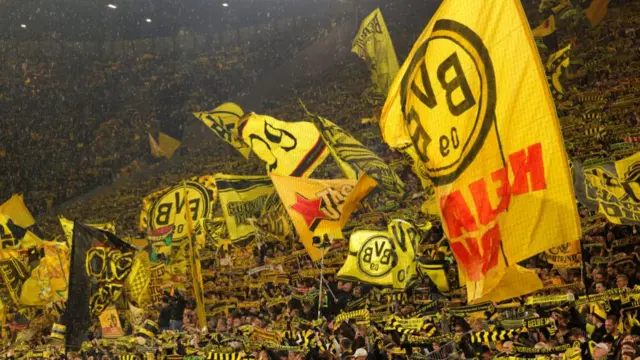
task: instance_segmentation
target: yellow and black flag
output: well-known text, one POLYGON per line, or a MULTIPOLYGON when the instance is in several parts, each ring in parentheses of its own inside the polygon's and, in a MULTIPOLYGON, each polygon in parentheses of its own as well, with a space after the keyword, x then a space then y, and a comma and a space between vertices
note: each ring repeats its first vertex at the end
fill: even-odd
POLYGON ((251 219, 255 220, 259 218, 263 215, 263 210, 269 196, 274 193, 274 188, 270 178, 267 176, 242 176, 234 175, 216 174, 215 177, 220 202, 231 241, 234 243, 242 245, 249 243, 255 237, 254 228, 251 219))
POLYGON ((284 176, 308 177, 328 156, 329 152, 318 131, 313 123, 304 121, 294 122, 285 122, 266 115, 261 115, 250 113, 240 120, 237 127, 238 136, 243 140, 260 159, 266 163, 267 173, 284 176))
POLYGON ((353 41, 352 48, 352 52, 356 53, 359 57, 366 61, 369 66, 374 87, 380 94, 386 94, 399 68, 397 57, 393 45, 380 9, 378 8, 366 17, 362 22, 358 32, 353 41))
POLYGON ((257 220, 256 224, 267 236, 271 236, 281 241, 285 241, 294 231, 293 226, 285 208, 276 191, 274 193, 270 195, 265 203, 262 216, 257 220))
MULTIPOLYGON (((535 273, 516 264, 545 250, 581 238, 580 226, 566 154, 554 103, 531 31, 519 0, 486 0, 482 1, 450 0, 443 2, 417 41, 395 79, 382 112, 380 124, 384 140, 393 148, 402 149, 409 145, 414 147, 435 187, 436 202, 444 230, 461 272, 466 277, 468 302, 498 301, 522 295, 542 288, 542 283, 535 273), (568 220, 558 224, 557 218, 568 220)), ((562 7, 571 8, 565 0, 562 7)))
POLYGON ((376 181, 364 173, 359 180, 341 179, 326 180, 279 176, 271 174, 271 178, 281 200, 290 217, 302 243, 312 259, 316 261, 321 259, 323 252, 321 245, 327 240, 338 240, 343 238, 342 229, 359 202, 376 186, 376 181))
POLYGON ((424 277, 428 277, 431 281, 437 288, 440 292, 446 293, 450 291, 450 287, 449 282, 446 271, 446 265, 445 261, 435 260, 419 260, 417 264, 417 271, 420 275, 424 277))
POLYGON ((338 278, 351 281, 355 281, 380 286, 391 286, 397 289, 404 289, 409 281, 416 275, 416 268, 415 249, 420 237, 418 230, 411 223, 401 220, 392 220, 386 232, 382 231, 363 230, 354 232, 351 236, 349 242, 349 254, 344 264, 337 274, 338 278))
POLYGON ((170 159, 178 148, 180 147, 181 141, 170 136, 164 133, 160 132, 158 136, 158 141, 156 141, 152 135, 148 133, 150 144, 151 152, 154 157, 159 158, 166 157, 164 158, 170 159))
POLYGON ((195 112, 194 115, 199 119, 217 135, 223 140, 233 146, 237 151, 241 153, 244 158, 248 159, 251 149, 240 139, 236 138, 235 134, 235 130, 237 123, 244 115, 244 111, 237 104, 228 102, 230 103, 224 103, 217 107, 213 110, 208 112, 195 112))
POLYGON ((311 114, 309 115, 319 131, 326 145, 334 158, 347 178, 352 179, 357 179, 364 173, 375 179, 382 190, 395 197, 401 197, 405 194, 404 184, 397 174, 383 160, 348 133, 332 122, 327 119, 311 114))
POLYGON ((587 207, 604 215, 608 221, 614 224, 621 224, 636 225, 640 224, 640 167, 640 153, 635 154, 612 163, 606 163, 587 168, 583 168, 579 162, 574 161, 575 187, 578 201, 587 207))
POLYGON ((62 324, 66 326, 66 345, 67 349, 76 351, 80 348, 94 316, 99 316, 107 307, 118 299, 123 291, 125 282, 130 272, 134 259, 135 251, 133 247, 112 234, 75 222, 74 227, 69 275, 69 281, 68 298, 65 312, 62 318, 62 324))
POLYGON ((568 46, 550 55, 546 65, 546 73, 551 92, 553 96, 556 100, 560 100, 564 99, 564 88, 561 82, 564 80, 566 71, 570 64, 570 57, 571 43, 568 46))
POLYGON ((213 207, 216 201, 217 193, 213 175, 205 175, 188 179, 177 185, 154 192, 143 199, 139 226, 141 231, 150 232, 166 227, 170 225, 174 225, 172 240, 175 243, 179 243, 187 237, 186 221, 187 211, 186 206, 190 206, 190 212, 194 223, 200 219, 212 216, 213 212, 213 207), (186 202, 185 192, 189 191, 190 197, 188 203, 186 202))

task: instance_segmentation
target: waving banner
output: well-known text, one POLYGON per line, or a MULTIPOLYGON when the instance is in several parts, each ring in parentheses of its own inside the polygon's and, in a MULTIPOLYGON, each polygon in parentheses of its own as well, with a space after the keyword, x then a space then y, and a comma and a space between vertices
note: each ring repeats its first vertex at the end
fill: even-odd
POLYGON ((580 268, 582 261, 580 246, 580 240, 577 240, 551 248, 545 251, 545 260, 550 263, 556 268, 580 268))
POLYGON ((237 125, 238 120, 240 120, 244 114, 244 112, 236 103, 224 103, 209 112, 195 112, 194 115, 199 119, 219 137, 223 140, 231 145, 247 159, 248 159, 251 149, 244 143, 234 136, 235 128, 237 125))
POLYGON ((599 212, 605 216, 609 222, 616 224, 640 224, 640 152, 631 156, 612 163, 601 164, 584 169, 580 163, 574 162, 575 185, 576 193, 579 202, 591 209, 599 212))
POLYGON ((215 178, 221 205, 230 238, 235 243, 247 243, 254 239, 254 226, 251 224, 250 219, 259 219, 263 214, 263 209, 268 197, 274 192, 273 184, 268 176, 244 176, 216 174, 215 178))
POLYGON ((368 63, 375 89, 381 93, 386 93, 394 78, 399 68, 397 57, 394 49, 393 44, 380 9, 378 8, 366 17, 362 22, 358 32, 353 41, 352 52, 356 54, 368 63))
POLYGON ((173 243, 179 243, 187 237, 186 219, 187 211, 186 207, 189 206, 192 219, 195 223, 200 219, 210 217, 213 213, 213 207, 215 203, 217 194, 216 190, 214 177, 210 175, 191 178, 175 186, 152 193, 143 199, 143 206, 140 217, 140 229, 144 231, 151 232, 166 227, 170 225, 174 225, 172 236, 173 243), (185 193, 189 191, 189 199, 187 205, 185 193))
POLYGON ((286 122, 268 116, 252 113, 247 115, 238 123, 237 130, 239 136, 251 149, 258 157, 266 163, 267 173, 285 176, 307 177, 323 162, 329 153, 318 131, 312 123, 303 121, 297 122, 286 122))
POLYGON ((469 302, 504 300, 537 290, 543 285, 535 273, 519 267, 516 263, 550 248, 580 238, 580 228, 567 159, 557 117, 542 65, 520 2, 515 0, 498 0, 480 1, 450 0, 443 3, 417 41, 390 89, 380 122, 384 140, 396 149, 412 145, 435 186, 437 202, 443 225, 454 255, 466 281, 469 302))
POLYGON ((343 238, 341 230, 356 207, 357 203, 362 199, 376 186, 376 182, 370 177, 365 174, 358 180, 337 179, 333 180, 308 179, 302 178, 277 176, 272 174, 271 178, 281 200, 284 205, 305 248, 314 261, 320 260, 322 256, 322 250, 318 245, 326 240, 337 240, 343 238))
POLYGON ((379 157, 360 143, 348 133, 327 119, 311 114, 310 115, 333 157, 336 161, 347 178, 352 179, 356 179, 363 173, 367 174, 377 181, 379 186, 386 192, 397 197, 402 197, 405 193, 404 188, 404 184, 395 172, 379 157))

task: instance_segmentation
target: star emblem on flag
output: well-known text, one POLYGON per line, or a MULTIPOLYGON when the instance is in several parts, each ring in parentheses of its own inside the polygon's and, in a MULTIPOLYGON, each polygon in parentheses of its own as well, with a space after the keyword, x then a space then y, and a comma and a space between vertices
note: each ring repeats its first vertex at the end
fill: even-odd
POLYGON ((327 219, 328 217, 325 213, 320 210, 322 204, 322 200, 318 198, 316 199, 307 199, 302 195, 296 192, 296 203, 290 207, 301 215, 302 215, 308 227, 309 227, 318 219, 327 219))

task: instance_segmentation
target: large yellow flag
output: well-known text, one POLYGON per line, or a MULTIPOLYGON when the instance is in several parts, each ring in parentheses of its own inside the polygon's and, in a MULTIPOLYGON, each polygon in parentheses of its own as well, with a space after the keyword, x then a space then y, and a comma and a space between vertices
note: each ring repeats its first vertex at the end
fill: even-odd
POLYGON ((359 201, 363 198, 376 186, 376 182, 365 173, 357 180, 340 179, 330 180, 311 179, 279 176, 272 174, 271 179, 292 221, 301 241, 312 259, 316 261, 321 259, 322 250, 317 246, 326 240, 336 240, 344 238, 341 231, 359 201))
POLYGON ((199 119, 217 135, 226 142, 231 145, 247 159, 248 159, 251 149, 239 139, 234 136, 235 128, 238 122, 244 114, 244 111, 237 104, 228 102, 230 103, 224 103, 217 107, 213 110, 208 112, 195 112, 194 115, 199 119))
POLYGON ((286 122, 268 116, 252 113, 245 116, 238 124, 237 130, 239 136, 266 165, 268 173, 283 176, 293 176, 306 177, 310 175, 316 167, 322 163, 329 153, 323 140, 313 123, 304 121, 294 122, 286 122))
POLYGON ((588 8, 584 12, 585 16, 592 26, 596 26, 602 22, 606 16, 608 11, 608 6, 611 0, 592 0, 588 8))
POLYGON ((580 228, 568 164, 554 104, 551 98, 542 65, 520 2, 515 0, 492 0, 482 1, 448 0, 442 4, 417 41, 392 86, 381 117, 381 127, 384 138, 392 147, 400 148, 412 144, 436 188, 437 205, 452 251, 467 281, 468 301, 501 300, 531 292, 543 285, 534 273, 518 267, 516 263, 545 250, 580 237, 580 228))
POLYGON ((35 220, 30 212, 24 203, 24 198, 22 194, 14 194, 11 198, 4 203, 0 205, 0 214, 13 221, 14 224, 25 229, 35 224, 35 220))
POLYGON ((353 41, 352 47, 352 51, 369 64, 373 83, 376 89, 381 93, 386 93, 394 78, 399 68, 397 57, 393 45, 380 9, 378 8, 366 17, 362 22, 358 32, 353 41))
POLYGON ((189 192, 190 196, 188 203, 193 222, 197 222, 200 219, 212 216, 217 194, 214 177, 211 175, 204 175, 206 176, 194 177, 172 187, 163 189, 149 195, 143 199, 143 205, 140 218, 140 229, 145 232, 147 229, 156 230, 170 225, 174 225, 173 237, 172 239, 174 243, 179 243, 187 237, 186 220, 187 208, 186 210, 187 203, 184 197, 185 190, 185 186, 189 192))
POLYGON ((244 245, 253 240, 254 236, 254 227, 251 222, 252 219, 256 220, 262 216, 264 207, 268 197, 274 192, 273 184, 268 176, 242 176, 234 175, 216 174, 215 177, 220 202, 229 234, 231 240, 235 243, 240 243, 244 245))

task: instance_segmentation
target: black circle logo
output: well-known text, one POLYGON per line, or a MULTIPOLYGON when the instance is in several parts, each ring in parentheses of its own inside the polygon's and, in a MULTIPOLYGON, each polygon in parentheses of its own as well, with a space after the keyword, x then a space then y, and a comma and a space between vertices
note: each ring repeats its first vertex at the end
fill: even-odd
POLYGON ((369 277, 378 278, 387 275, 393 268, 396 262, 392 243, 388 237, 382 234, 374 234, 366 240, 358 253, 358 268, 369 277))
POLYGON ((429 37, 418 48, 401 82, 401 106, 407 128, 419 157, 424 163, 424 170, 437 186, 449 184, 458 178, 472 162, 483 145, 492 126, 495 122, 496 86, 494 69, 487 49, 482 40, 473 30, 462 24, 452 20, 437 20, 429 37))

